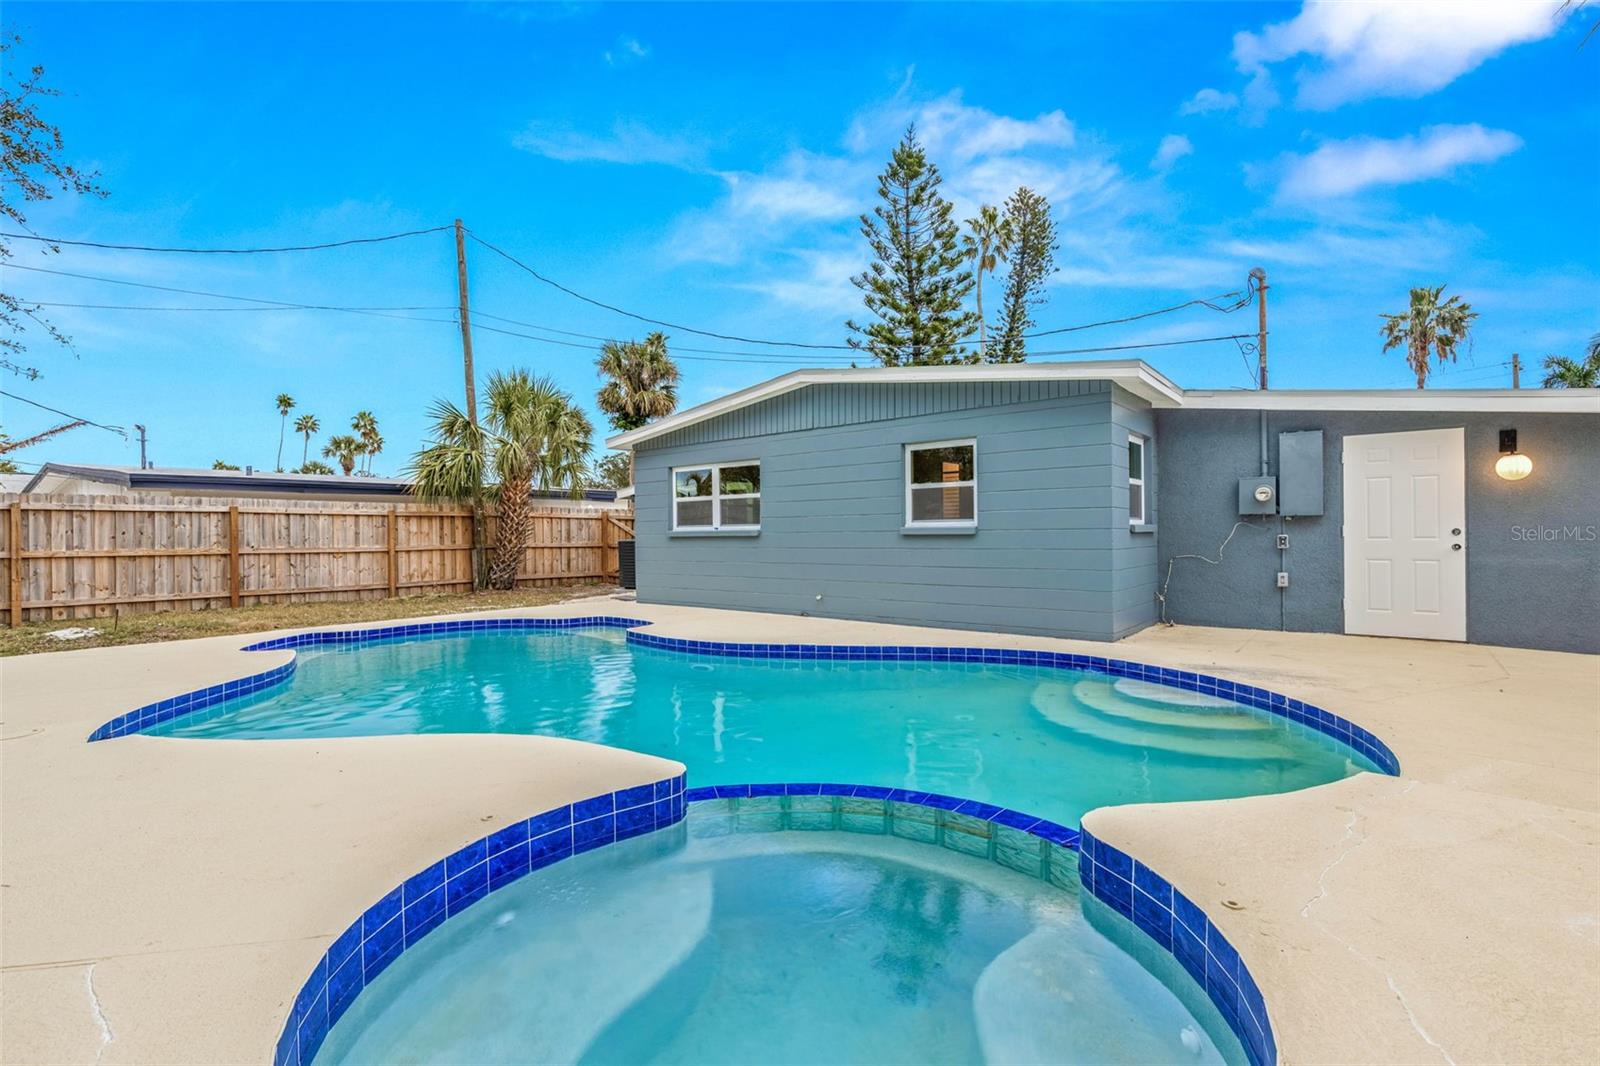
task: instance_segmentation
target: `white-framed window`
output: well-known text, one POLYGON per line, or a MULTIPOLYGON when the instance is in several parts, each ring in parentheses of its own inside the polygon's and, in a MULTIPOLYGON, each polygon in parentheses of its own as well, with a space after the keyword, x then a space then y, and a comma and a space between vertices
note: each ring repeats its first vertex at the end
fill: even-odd
POLYGON ((752 530, 760 527, 760 462, 755 460, 715 464, 706 464, 674 468, 672 472, 673 494, 673 530, 752 530))
POLYGON ((1146 438, 1130 433, 1128 443, 1129 521, 1130 525, 1142 525, 1148 523, 1146 484, 1148 461, 1148 442, 1146 438))
POLYGON ((906 508, 905 521, 907 526, 930 527, 970 527, 976 525, 976 443, 974 438, 907 445, 905 451, 906 508))

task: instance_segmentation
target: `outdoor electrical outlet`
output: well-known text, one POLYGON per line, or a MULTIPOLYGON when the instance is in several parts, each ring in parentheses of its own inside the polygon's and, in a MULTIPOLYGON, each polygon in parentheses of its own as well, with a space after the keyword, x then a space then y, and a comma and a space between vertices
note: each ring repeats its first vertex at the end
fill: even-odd
POLYGON ((1281 533, 1277 535, 1277 547, 1280 551, 1289 549, 1289 535, 1285 533, 1281 533))
POLYGON ((1276 577, 1276 587, 1280 588, 1287 588, 1289 585, 1289 573, 1282 571, 1278 571, 1276 577))

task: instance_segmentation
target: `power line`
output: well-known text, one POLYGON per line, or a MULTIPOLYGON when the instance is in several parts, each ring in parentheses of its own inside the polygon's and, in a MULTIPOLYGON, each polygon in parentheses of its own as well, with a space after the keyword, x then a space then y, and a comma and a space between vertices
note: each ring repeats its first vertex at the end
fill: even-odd
MULTIPOLYGON (((449 311, 451 307, 424 305, 370 307, 304 303, 209 292, 17 264, 7 264, 14 269, 165 292, 263 305, 253 309, 318 310, 396 318, 408 317, 392 313, 408 311, 449 311)), ((640 315, 581 294, 542 274, 514 256, 468 231, 473 240, 545 283, 579 300, 630 318, 682 332, 735 342, 814 351, 864 353, 853 346, 750 338, 706 330, 640 315)), ((1227 314, 1249 304, 1255 291, 1248 288, 1197 299, 1129 316, 1033 332, 1023 335, 1031 339, 1142 320, 1199 305, 1227 314), (1230 306, 1218 305, 1222 300, 1235 300, 1230 306)), ((450 229, 443 226, 374 238, 362 238, 322 245, 256 249, 162 249, 143 246, 106 245, 67 241, 62 243, 127 250, 243 254, 251 252, 299 251, 391 240, 450 229)), ((205 312, 247 309, 170 307, 46 302, 38 306, 90 309, 205 312)), ((557 334, 604 342, 615 338, 567 331, 479 312, 479 316, 557 334)), ((675 346, 673 351, 708 355, 761 357, 762 353, 740 353, 675 346)), ((411 319, 455 325, 456 319, 411 319)), ((1116 346, 1081 351, 1126 350, 1116 346)), ((7 234, 43 241, 49 238, 7 234)), ((1034 352, 1038 355, 1059 354, 1055 352, 1034 352)))
MULTIPOLYGON (((67 303, 40 303, 44 306, 90 309, 191 312, 259 310, 318 310, 456 325, 457 319, 423 318, 393 312, 454 310, 437 305, 357 306, 304 303, 195 290, 18 264, 7 264, 12 269, 171 293, 261 305, 247 308, 182 307, 67 303)), ((474 241, 511 262, 540 281, 578 299, 614 313, 678 331, 736 342, 823 352, 852 352, 852 356, 783 356, 777 353, 672 347, 685 358, 703 357, 701 361, 756 363, 768 361, 796 362, 813 358, 848 363, 864 351, 851 346, 757 339, 699 329, 634 313, 583 295, 545 276, 512 255, 468 231, 474 241)), ((1226 314, 1247 305, 1256 296, 1253 287, 1243 291, 1234 291, 1119 318, 1033 332, 1025 337, 1042 337, 1137 321, 1200 305, 1226 314), (1218 302, 1231 299, 1234 303, 1225 307, 1218 302)), ((347 244, 371 243, 450 229, 444 226, 375 238, 363 238, 329 244, 270 249, 159 249, 141 246, 91 245, 125 250, 236 253, 310 250, 347 244)), ((1122 351, 1251 338, 1247 333, 1226 336, 1151 343, 1037 351, 1028 354, 1036 357, 1122 351)), ((550 333, 601 342, 617 339, 554 328, 477 311, 476 316, 550 333)), ((578 349, 591 347, 479 324, 479 329, 578 349)))
POLYGON ((128 434, 123 427, 107 425, 39 403, 30 399, 0 390, 0 395, 75 421, 80 421, 92 426, 115 433, 126 439, 128 434))
POLYGON ((856 350, 847 345, 836 345, 760 339, 709 331, 645 316, 587 296, 547 277, 509 253, 486 241, 469 231, 469 235, 477 243, 504 258, 540 281, 586 303, 629 318, 683 332, 740 343, 813 350, 856 350))
POLYGON ((389 313, 393 311, 426 310, 453 311, 451 307, 354 307, 286 304, 279 306, 214 307, 194 307, 68 303, 44 301, 32 303, 37 307, 129 311, 180 312, 264 312, 329 311, 362 314, 399 320, 455 325, 455 318, 438 318, 389 313))
POLYGON ((206 248, 142 246, 74 240, 11 232, 0 232, 0 237, 50 244, 110 250, 182 254, 238 255, 311 251, 358 245, 374 244, 437 232, 452 228, 446 225, 373 237, 355 238, 319 244, 295 246, 245 248, 206 248))
MULTIPOLYGON (((725 352, 718 355, 679 354, 686 350, 674 347, 671 358, 695 361, 726 362, 769 366, 785 362, 805 365, 808 360, 826 358, 838 365, 839 356, 810 357, 799 354, 725 352)), ((475 328, 488 332, 592 352, 593 345, 524 333, 474 322, 475 328)))
MULTIPOLYGON (((801 349, 858 352, 863 350, 853 346, 758 339, 703 330, 639 314, 580 293, 548 277, 504 250, 468 231, 468 235, 477 243, 509 261, 538 280, 581 301, 626 317, 675 330, 734 342, 801 349)), ((1230 313, 1248 305, 1255 297, 1255 289, 1248 285, 1246 290, 1236 290, 1210 297, 1193 299, 1171 306, 1120 318, 1027 333, 1024 337, 1035 338, 1130 322, 1170 313, 1193 306, 1204 306, 1223 313, 1230 313), (1233 300, 1231 305, 1221 306, 1218 301, 1233 300)))
MULTIPOLYGON (((1074 355, 1171 347, 1254 338, 1257 334, 1233 334, 1219 336, 1121 345, 1049 350, 1030 353, 1030 357, 1074 355)), ((687 356, 682 358, 710 361, 763 364, 769 365, 773 362, 797 362, 807 358, 799 355, 787 356, 768 354, 763 358, 759 358, 760 353, 724 352, 724 358, 687 356)), ((589 350, 590 346, 571 341, 558 340, 476 323, 477 327, 486 331, 561 346, 589 350)), ((682 349, 672 349, 675 358, 682 349)), ((838 361, 837 356, 825 357, 838 361)))
POLYGON ((1254 296, 1253 290, 1228 292, 1209 298, 1197 298, 1172 306, 1124 317, 1028 333, 1023 335, 1029 339, 1136 321, 1181 310, 1193 306, 1203 306, 1222 313, 1231 313, 1249 305, 1254 296), (1232 299, 1236 301, 1232 306, 1219 306, 1217 301, 1232 299))
MULTIPOLYGON (((470 315, 478 328, 494 332, 509 332, 478 323, 478 318, 488 318, 496 321, 563 336, 603 342, 616 342, 619 338, 575 332, 473 310, 470 315)), ((669 350, 675 358, 679 353, 691 353, 724 356, 747 356, 753 359, 770 360, 790 360, 813 358, 797 354, 792 355, 774 352, 746 352, 678 346, 674 344, 669 350)), ((838 359, 848 359, 843 356, 831 354, 815 358, 838 359)), ((573 347, 592 348, 592 345, 577 345, 573 347)))
POLYGON ((1106 346, 1033 352, 1029 353, 1030 359, 1034 356, 1071 355, 1179 346, 1254 338, 1257 334, 1250 333, 1186 339, 1111 346, 1106 346))
MULTIPOLYGON (((261 309, 318 310, 371 315, 382 317, 397 317, 385 313, 389 311, 420 311, 450 309, 423 305, 388 308, 369 308, 338 305, 311 304, 180 288, 52 269, 14 264, 8 264, 7 269, 22 270, 78 279, 192 296, 227 300, 262 305, 261 309)), ((455 320, 439 319, 429 321, 452 322, 455 320)))

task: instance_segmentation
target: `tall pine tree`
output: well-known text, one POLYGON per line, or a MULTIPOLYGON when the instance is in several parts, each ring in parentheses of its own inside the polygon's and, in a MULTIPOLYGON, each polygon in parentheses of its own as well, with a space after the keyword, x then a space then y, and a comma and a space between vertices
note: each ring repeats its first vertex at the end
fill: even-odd
POLYGON ((1006 220, 1011 230, 1010 269, 1002 301, 1000 336, 988 345, 987 357, 990 362, 1020 362, 1026 359, 1026 331, 1034 325, 1033 310, 1045 302, 1044 283, 1056 269, 1054 254, 1057 249, 1056 231, 1047 198, 1022 186, 1006 202, 1006 220))
POLYGON ((864 350, 884 366, 960 364, 978 361, 962 342, 977 328, 977 315, 963 307, 975 281, 960 245, 960 228, 952 218, 952 205, 939 194, 941 178, 937 167, 928 161, 913 126, 908 128, 877 184, 880 202, 870 215, 862 215, 860 231, 870 244, 874 258, 865 272, 850 279, 862 291, 865 306, 877 319, 863 326, 848 320, 851 347, 864 350))

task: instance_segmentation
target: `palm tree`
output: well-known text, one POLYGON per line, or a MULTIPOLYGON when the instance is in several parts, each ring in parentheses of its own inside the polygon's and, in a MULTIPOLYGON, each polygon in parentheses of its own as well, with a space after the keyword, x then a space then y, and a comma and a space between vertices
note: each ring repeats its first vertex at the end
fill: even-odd
POLYGON ((970 233, 963 236, 963 250, 966 257, 973 262, 976 284, 976 301, 979 331, 979 354, 986 357, 986 323, 984 318, 982 298, 982 278, 986 272, 992 273, 1008 254, 1012 238, 1012 228, 1010 218, 1001 215, 999 209, 991 205, 982 205, 977 217, 965 221, 970 233))
POLYGON ((302 462, 303 467, 307 465, 308 459, 309 442, 311 437, 320 430, 320 423, 316 415, 308 413, 298 417, 295 428, 297 432, 303 435, 304 439, 302 462))
POLYGON ((490 588, 512 589, 521 563, 532 518, 530 496, 532 488, 567 488, 575 498, 582 493, 593 428, 587 418, 549 377, 532 377, 525 369, 492 374, 485 389, 484 420, 476 426, 450 401, 438 400, 429 412, 434 425, 431 442, 414 458, 410 471, 413 493, 427 501, 478 499, 487 494, 498 502, 499 522, 489 581, 490 588))
POLYGON ((369 411, 362 410, 352 418, 351 427, 363 446, 363 473, 370 474, 370 466, 372 457, 382 450, 384 442, 379 432, 376 417, 369 411))
POLYGON ((335 473, 334 469, 323 462, 316 460, 311 460, 304 463, 295 473, 304 474, 331 475, 335 473))
POLYGON ((606 341, 596 364, 601 377, 608 379, 597 394, 597 405, 617 430, 626 431, 639 428, 651 420, 671 414, 676 408, 679 370, 668 353, 666 336, 658 331, 647 335, 644 341, 606 341))
POLYGON ((1458 346, 1468 341, 1472 320, 1479 316, 1458 294, 1439 302, 1445 285, 1410 289, 1410 305, 1407 312, 1395 315, 1384 314, 1380 334, 1385 341, 1382 351, 1405 346, 1408 364, 1416 376, 1418 390, 1425 388, 1430 369, 1429 358, 1432 352, 1441 364, 1455 359, 1458 346))
POLYGON ((1600 388, 1600 332, 1589 338, 1585 356, 1581 361, 1564 356, 1547 356, 1543 362, 1546 373, 1542 383, 1544 388, 1600 388))
POLYGON ((285 433, 287 415, 295 406, 295 401, 288 393, 277 394, 275 403, 280 416, 280 439, 277 454, 276 468, 277 472, 283 472, 281 456, 285 433))
POLYGON ((322 452, 323 456, 335 459, 339 464, 345 477, 353 474, 358 459, 364 450, 360 441, 351 435, 335 435, 326 442, 322 452))

